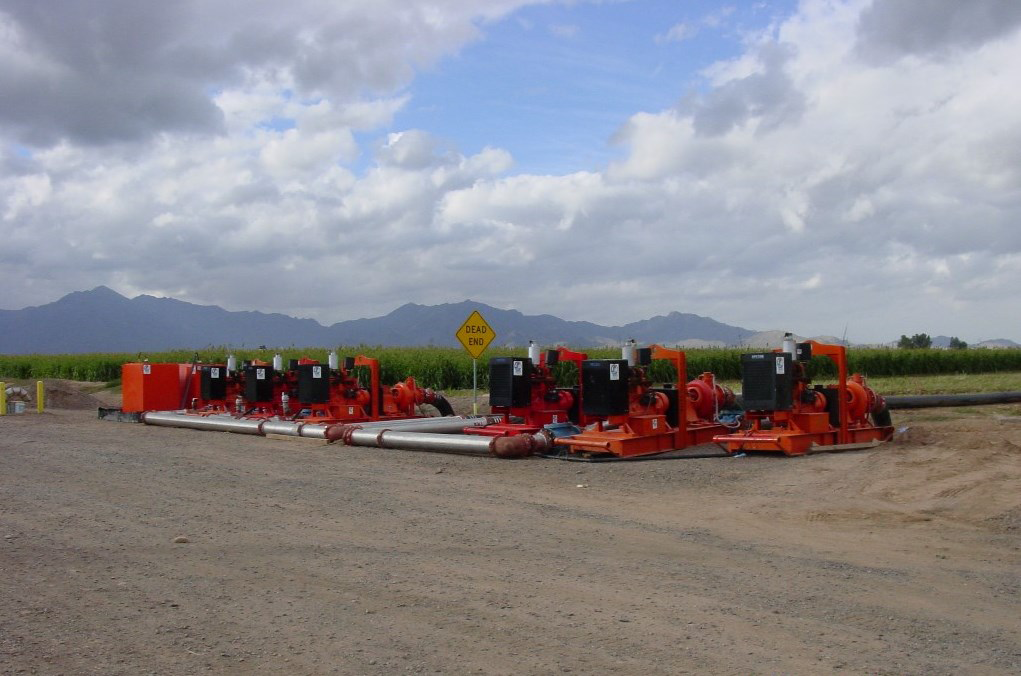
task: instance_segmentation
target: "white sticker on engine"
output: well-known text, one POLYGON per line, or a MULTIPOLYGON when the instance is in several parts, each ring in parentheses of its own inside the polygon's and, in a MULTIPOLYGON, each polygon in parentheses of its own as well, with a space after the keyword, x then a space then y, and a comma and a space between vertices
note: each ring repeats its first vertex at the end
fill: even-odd
POLYGON ((257 368, 256 371, 256 379, 259 380, 265 380, 266 374, 266 370, 263 368, 257 368))
POLYGON ((609 366, 609 373, 611 381, 616 381, 620 379, 620 365, 612 362, 609 366))
POLYGON ((523 362, 519 360, 513 360, 513 376, 517 377, 523 375, 523 362))
POLYGON ((651 422, 652 422, 652 429, 654 430, 658 429, 658 422, 659 422, 658 418, 653 418, 651 422))
POLYGON ((315 379, 320 379, 322 376, 322 370, 321 366, 312 366, 312 377, 315 379))
POLYGON ((785 364, 784 359, 782 356, 776 357, 776 374, 785 374, 785 364))
POLYGON ((143 364, 143 368, 142 371, 143 375, 147 375, 151 374, 151 365, 149 364, 143 364))
POLYGON ((210 369, 210 376, 212 379, 216 379, 220 378, 220 369, 216 367, 214 367, 210 369))

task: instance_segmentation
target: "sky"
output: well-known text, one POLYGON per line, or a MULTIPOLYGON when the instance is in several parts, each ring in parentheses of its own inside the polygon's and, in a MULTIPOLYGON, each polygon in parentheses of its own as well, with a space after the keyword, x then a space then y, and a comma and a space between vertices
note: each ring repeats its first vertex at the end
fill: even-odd
POLYGON ((49 303, 67 293, 105 285, 129 297, 144 293, 237 310, 276 312, 330 322, 383 315, 406 303, 437 304, 471 299, 509 310, 617 325, 679 310, 755 330, 783 329, 868 343, 922 332, 967 340, 1021 337, 1021 3, 1014 0, 600 0, 179 0, 0 1, 0 265, 4 279, 0 309, 49 303))

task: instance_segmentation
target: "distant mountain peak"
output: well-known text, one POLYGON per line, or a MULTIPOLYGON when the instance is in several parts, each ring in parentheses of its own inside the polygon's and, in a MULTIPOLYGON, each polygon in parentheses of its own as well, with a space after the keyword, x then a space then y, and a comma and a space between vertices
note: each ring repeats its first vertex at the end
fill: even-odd
POLYGON ((89 290, 72 292, 64 296, 61 300, 74 297, 76 298, 85 297, 99 298, 120 299, 128 299, 105 285, 99 285, 89 290))
POLYGON ((400 346, 428 345, 457 346, 456 330, 474 309, 481 312, 496 333, 495 346, 520 347, 533 340, 542 345, 565 344, 578 347, 620 344, 631 337, 642 343, 676 344, 688 339, 734 343, 734 336, 746 330, 678 312, 622 327, 603 326, 590 322, 565 320, 550 314, 532 315, 513 309, 502 309, 471 299, 436 305, 407 303, 383 316, 340 322, 326 328, 314 320, 257 311, 229 311, 215 305, 200 305, 168 297, 141 295, 128 299, 104 285, 87 291, 75 292, 52 304, 0 313, 0 353, 68 353, 123 351, 127 352, 193 349, 216 345, 241 347, 259 345, 323 348, 358 345, 400 346), (75 331, 64 330, 69 322, 76 327, 75 331))
MULTIPOLYGON (((405 346, 428 345, 457 347, 455 332, 472 310, 480 310, 497 335, 494 346, 523 347, 532 339, 542 347, 562 344, 577 348, 620 345, 632 337, 640 344, 690 347, 714 345, 777 347, 784 331, 757 332, 695 314, 675 311, 619 326, 604 326, 593 322, 565 320, 551 314, 526 314, 514 309, 502 309, 471 299, 434 305, 407 303, 385 315, 352 320, 324 326, 313 319, 301 319, 282 314, 257 311, 228 311, 217 305, 200 305, 172 298, 140 295, 130 299, 102 284, 87 291, 74 292, 45 305, 15 310, 0 310, 0 354, 111 352, 149 352, 173 349, 196 349, 218 344, 226 349, 267 345, 277 347, 292 346, 326 350, 341 346, 405 346)), ((974 347, 1019 347, 1011 340, 994 340, 978 343, 974 347)), ((819 337, 828 342, 840 342, 834 337, 819 337)))
POLYGON ((105 306, 127 302, 127 298, 106 286, 101 285, 89 290, 72 292, 67 294, 50 305, 57 305, 58 307, 77 306, 87 306, 92 307, 105 306))

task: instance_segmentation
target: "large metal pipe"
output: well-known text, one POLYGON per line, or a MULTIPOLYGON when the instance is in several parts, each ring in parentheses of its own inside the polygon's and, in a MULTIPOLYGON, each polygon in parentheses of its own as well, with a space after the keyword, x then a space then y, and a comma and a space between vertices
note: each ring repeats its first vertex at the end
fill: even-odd
POLYGON ((379 421, 370 421, 354 423, 337 423, 334 427, 365 429, 395 429, 442 433, 458 433, 466 427, 482 427, 503 421, 503 417, 499 415, 487 415, 485 416, 451 416, 399 419, 379 421))
POLYGON ((338 440, 346 429, 365 429, 379 431, 386 429, 396 429, 445 434, 457 434, 467 427, 482 427, 502 420, 502 416, 467 416, 399 419, 388 421, 374 421, 361 423, 331 425, 274 419, 265 420, 237 418, 227 414, 217 414, 202 416, 170 411, 145 412, 140 416, 143 422, 150 425, 176 427, 212 431, 220 431, 263 436, 272 434, 310 438, 338 440))
POLYGON ((327 427, 323 425, 276 420, 263 420, 241 419, 226 415, 199 416, 169 411, 141 413, 141 421, 148 425, 175 427, 209 431, 222 431, 243 434, 264 436, 268 434, 275 434, 325 439, 327 427))
POLYGON ((150 425, 176 427, 201 430, 220 431, 225 431, 242 434, 260 435, 259 429, 260 421, 256 421, 233 418, 229 416, 194 416, 180 413, 164 411, 142 413, 141 418, 144 423, 150 425))
POLYGON ((544 433, 522 434, 510 437, 494 437, 442 434, 395 430, 347 429, 342 440, 346 445, 444 453, 478 455, 489 455, 501 458, 519 458, 547 450, 549 446, 549 439, 544 433))
MULTIPOLYGON (((222 431, 253 435, 274 434, 340 440, 348 445, 459 454, 489 455, 501 458, 518 458, 545 451, 551 446, 549 437, 545 433, 523 434, 510 437, 493 437, 420 431, 421 425, 413 431, 402 429, 387 429, 386 424, 402 421, 375 421, 376 427, 363 428, 357 425, 337 425, 328 427, 318 424, 284 421, 277 419, 262 420, 240 419, 225 415, 197 416, 178 412, 164 411, 142 413, 141 418, 145 424, 211 431, 222 431), (334 439, 328 430, 335 430, 341 434, 334 439)), ((456 426, 458 431, 467 426, 481 426, 500 419, 500 416, 481 416, 457 420, 451 418, 417 419, 419 423, 440 426, 446 429, 456 426)))
POLYGON ((352 445, 414 450, 457 452, 480 454, 490 454, 493 438, 489 437, 460 435, 456 436, 443 434, 383 429, 385 430, 352 430, 346 437, 345 442, 352 445))
POLYGON ((275 420, 265 420, 261 426, 261 431, 263 435, 274 434, 310 438, 325 439, 328 427, 320 424, 275 420))

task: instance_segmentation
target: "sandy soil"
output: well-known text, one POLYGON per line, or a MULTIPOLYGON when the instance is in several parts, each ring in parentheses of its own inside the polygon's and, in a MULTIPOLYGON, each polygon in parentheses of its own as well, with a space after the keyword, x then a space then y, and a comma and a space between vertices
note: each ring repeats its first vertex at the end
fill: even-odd
POLYGON ((536 459, 515 461, 329 446, 312 440, 277 440, 99 421, 91 408, 0 417, 0 672, 117 674, 222 672, 382 674, 713 673, 1019 673, 1021 660, 1021 406, 916 412, 894 418, 906 430, 895 442, 875 450, 792 459, 767 456, 591 465, 536 459))

